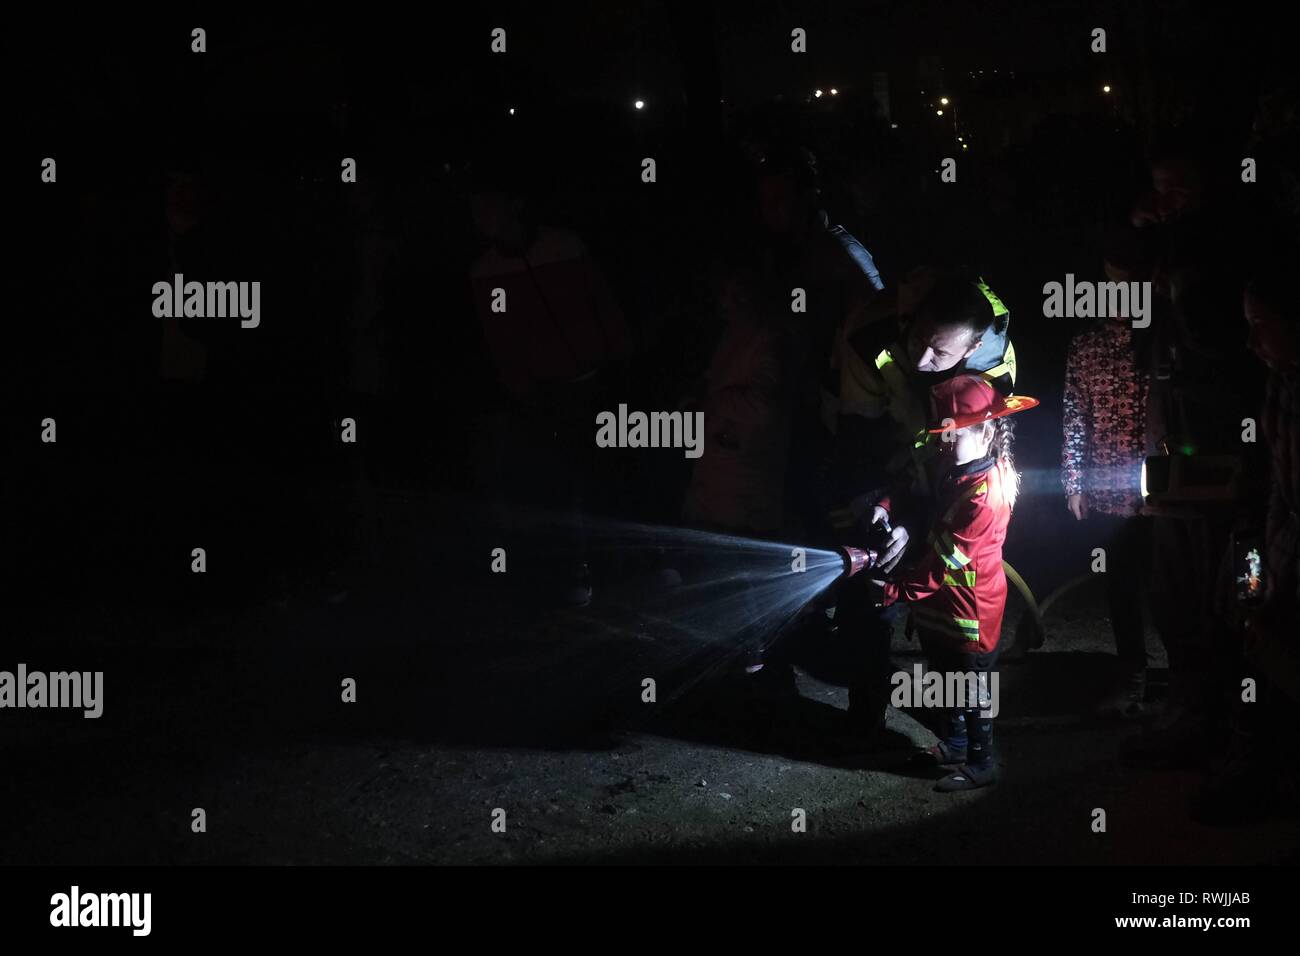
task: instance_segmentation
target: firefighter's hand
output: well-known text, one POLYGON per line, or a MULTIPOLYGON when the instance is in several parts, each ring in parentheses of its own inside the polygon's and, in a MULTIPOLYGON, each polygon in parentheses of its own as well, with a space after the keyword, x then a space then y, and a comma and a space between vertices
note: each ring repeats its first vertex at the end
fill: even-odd
POLYGON ((1088 505, 1086 495, 1082 494, 1072 494, 1067 497, 1067 507, 1070 512, 1078 520, 1084 520, 1088 514, 1088 505))
POLYGON ((901 526, 897 526, 891 530, 876 564, 876 568, 885 573, 891 572, 900 562, 908 544, 909 538, 908 530, 901 526))

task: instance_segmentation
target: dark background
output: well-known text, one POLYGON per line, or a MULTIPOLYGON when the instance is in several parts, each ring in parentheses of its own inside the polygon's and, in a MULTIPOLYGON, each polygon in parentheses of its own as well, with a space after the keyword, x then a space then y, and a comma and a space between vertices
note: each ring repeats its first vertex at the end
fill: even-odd
MULTIPOLYGON (((92 633, 143 642, 231 608, 253 607, 319 581, 365 552, 373 488, 469 502, 485 492, 474 454, 502 397, 471 300, 468 270, 476 253, 466 198, 467 173, 482 160, 510 166, 531 192, 539 218, 577 230, 603 268, 637 335, 618 399, 633 408, 669 408, 709 356, 707 267, 728 244, 758 227, 742 154, 746 141, 776 135, 817 154, 826 209, 872 251, 889 288, 913 264, 938 256, 973 264, 1010 308, 1022 390, 1044 402, 1019 428, 1018 462, 1028 482, 1006 551, 1041 595, 1083 568, 1090 544, 1065 512, 1058 480, 1061 378, 1074 321, 1041 318, 1042 283, 1100 272, 1100 231, 1149 187, 1146 152, 1164 133, 1180 128, 1218 165, 1211 188, 1243 211, 1276 209, 1274 162, 1295 163, 1294 148, 1251 141, 1261 97, 1293 82, 1294 41, 1268 4, 906 2, 740 4, 604 3, 582 6, 359 8, 334 15, 306 5, 248 15, 168 10, 146 18, 41 15, 14 28, 8 127, 14 275, 5 408, 11 488, 5 495, 9 635, 18 661, 62 660, 92 633), (261 328, 209 324, 210 363, 202 385, 181 395, 160 383, 151 283, 171 276, 162 241, 168 175, 182 169, 205 183, 208 277, 263 282, 261 328), (193 540, 222 556, 200 587, 188 572, 193 540), (382 299, 374 323, 358 324, 355 302, 365 274, 382 299), (359 419, 360 444, 340 446, 336 422, 346 414, 359 419), (1261 185, 1240 183, 1240 160, 1258 151, 1261 185), (958 183, 940 184, 935 168, 944 156, 959 156, 958 183), (937 87, 961 106, 957 118, 932 111, 937 87), (58 420, 58 445, 39 444, 41 418, 58 420), (359 184, 339 182, 341 157, 357 158, 359 184), (492 27, 508 29, 508 54, 488 51, 492 27), (57 185, 39 182, 39 160, 58 159, 57 185), (1092 27, 1106 27, 1109 53, 1089 53, 1092 27), (809 53, 789 52, 792 27, 807 29, 809 53), (641 157, 657 158, 658 183, 640 182, 641 157), (208 53, 190 53, 192 27, 207 29, 208 53)), ((677 453, 619 466, 593 507, 626 518, 673 523, 690 470, 677 453)), ((422 534, 437 545, 438 580, 459 621, 482 609, 460 587, 480 578, 482 542, 454 506, 432 517, 422 534)), ((411 549, 391 548, 374 573, 392 580, 424 579, 411 549)), ((1223 316, 1223 348, 1242 353, 1246 333, 1238 315, 1223 316)))

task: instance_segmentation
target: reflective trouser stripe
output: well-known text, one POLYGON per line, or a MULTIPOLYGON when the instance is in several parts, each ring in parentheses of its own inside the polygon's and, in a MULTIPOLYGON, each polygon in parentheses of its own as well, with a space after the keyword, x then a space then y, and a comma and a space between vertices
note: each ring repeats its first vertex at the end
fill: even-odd
POLYGON ((960 587, 974 587, 976 584, 976 572, 972 571, 955 571, 945 573, 943 580, 945 584, 960 587))
POLYGON ((912 606, 912 612, 918 625, 930 630, 968 641, 979 642, 979 620, 960 618, 925 608, 923 604, 912 606))
POLYGON ((950 616, 937 611, 926 610, 923 605, 914 605, 911 612, 915 617, 917 625, 931 631, 953 637, 965 641, 979 641, 978 622, 974 623, 973 629, 960 623, 966 620, 950 616))

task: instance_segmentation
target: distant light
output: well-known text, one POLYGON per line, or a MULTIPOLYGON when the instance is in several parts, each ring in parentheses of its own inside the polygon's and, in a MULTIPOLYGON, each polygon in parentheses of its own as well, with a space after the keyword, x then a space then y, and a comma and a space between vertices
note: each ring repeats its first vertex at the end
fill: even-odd
POLYGON ((962 145, 962 149, 968 149, 968 144, 964 143, 962 145))
POLYGON ((964 141, 963 137, 959 136, 957 138, 958 142, 962 142, 964 141))
POLYGON ((509 108, 509 115, 515 115, 515 110, 512 106, 512 108, 509 108))
POLYGON ((1111 91, 1111 87, 1108 85, 1104 85, 1102 89, 1104 94, 1109 94, 1111 91))
POLYGON ((940 102, 943 106, 949 105, 949 99, 946 97, 941 97, 940 102))
POLYGON ((941 116, 942 116, 944 111, 940 109, 941 110, 936 110, 936 115, 941 116))
POLYGON ((814 93, 815 97, 819 98, 823 95, 823 91, 819 89, 817 89, 814 93))
POLYGON ((899 124, 895 123, 891 123, 890 129, 897 129, 899 128, 899 124))
POLYGON ((640 110, 644 109, 646 103, 642 100, 639 99, 634 102, 635 109, 640 110))
POLYGON ((838 95, 838 90, 835 88, 831 88, 829 92, 830 92, 831 95, 838 95))

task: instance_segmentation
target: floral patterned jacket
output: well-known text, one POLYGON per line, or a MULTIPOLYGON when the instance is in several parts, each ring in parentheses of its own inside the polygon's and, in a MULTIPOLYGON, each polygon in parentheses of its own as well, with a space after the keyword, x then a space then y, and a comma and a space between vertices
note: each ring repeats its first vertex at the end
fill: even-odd
POLYGON ((1146 451, 1147 376, 1138 370, 1131 326, 1127 321, 1104 320, 1073 337, 1068 355, 1063 403, 1062 481, 1067 495, 1086 493, 1090 510, 1116 515, 1133 515, 1140 507, 1141 467, 1146 451))

